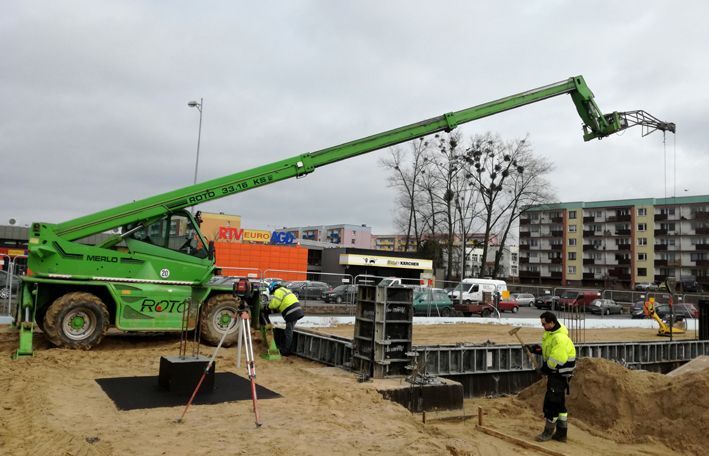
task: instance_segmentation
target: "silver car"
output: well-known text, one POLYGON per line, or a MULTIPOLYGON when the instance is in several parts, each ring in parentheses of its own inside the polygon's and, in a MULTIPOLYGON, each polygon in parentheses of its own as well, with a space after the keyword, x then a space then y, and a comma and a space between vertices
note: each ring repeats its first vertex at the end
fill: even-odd
POLYGON ((597 299, 592 301, 590 307, 591 312, 595 314, 605 315, 614 314, 621 314, 623 307, 611 299, 597 299))
POLYGON ((529 293, 514 293, 509 296, 516 301, 519 306, 532 306, 535 301, 535 296, 529 293))

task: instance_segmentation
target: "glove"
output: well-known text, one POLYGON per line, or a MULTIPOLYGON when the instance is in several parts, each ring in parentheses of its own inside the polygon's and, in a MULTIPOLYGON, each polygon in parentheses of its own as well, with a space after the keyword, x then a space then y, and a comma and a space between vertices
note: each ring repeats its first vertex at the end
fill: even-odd
POLYGON ((525 345, 524 348, 533 354, 537 354, 541 355, 542 353, 542 347, 538 344, 531 344, 529 345, 525 345))

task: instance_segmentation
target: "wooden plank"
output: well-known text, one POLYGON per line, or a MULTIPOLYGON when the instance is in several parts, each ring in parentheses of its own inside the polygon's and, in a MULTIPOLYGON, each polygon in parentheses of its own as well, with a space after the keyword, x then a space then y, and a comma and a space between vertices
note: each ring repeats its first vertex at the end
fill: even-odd
POLYGON ((477 429, 485 433, 525 448, 530 449, 553 456, 565 456, 565 454, 530 442, 514 437, 481 425, 476 425, 477 429))

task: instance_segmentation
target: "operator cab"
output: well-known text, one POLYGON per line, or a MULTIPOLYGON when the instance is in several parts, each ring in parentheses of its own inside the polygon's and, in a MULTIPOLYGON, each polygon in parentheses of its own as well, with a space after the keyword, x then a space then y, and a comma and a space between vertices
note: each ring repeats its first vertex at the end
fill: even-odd
POLYGON ((210 257, 210 244, 205 241, 192 214, 186 211, 177 211, 162 218, 146 226, 137 227, 131 225, 124 227, 124 232, 128 232, 128 238, 171 250, 202 259, 210 257))

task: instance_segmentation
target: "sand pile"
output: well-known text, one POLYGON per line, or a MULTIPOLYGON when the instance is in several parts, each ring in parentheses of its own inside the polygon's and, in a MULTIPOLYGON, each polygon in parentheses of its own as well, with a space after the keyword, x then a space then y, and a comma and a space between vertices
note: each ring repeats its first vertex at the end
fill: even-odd
MULTIPOLYGON (((694 454, 706 454, 709 447, 709 394, 709 369, 673 377, 640 371, 629 370, 616 363, 602 359, 581 359, 578 364, 567 401, 570 418, 575 424, 593 434, 614 440, 620 443, 632 443, 659 441, 676 450, 694 454)), ((540 411, 546 387, 545 381, 540 381, 519 393, 518 399, 540 411)))

